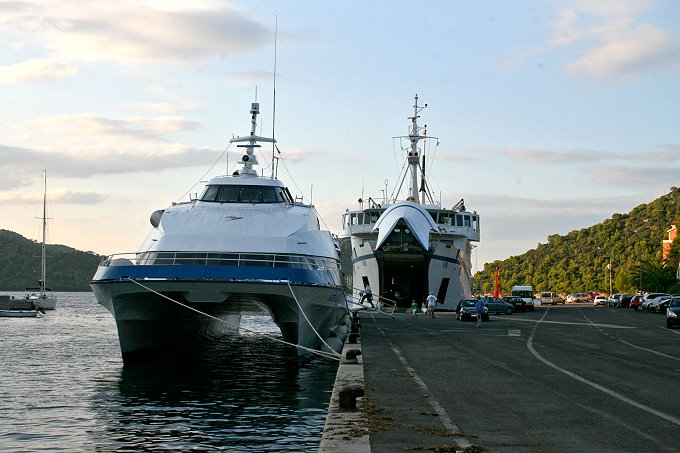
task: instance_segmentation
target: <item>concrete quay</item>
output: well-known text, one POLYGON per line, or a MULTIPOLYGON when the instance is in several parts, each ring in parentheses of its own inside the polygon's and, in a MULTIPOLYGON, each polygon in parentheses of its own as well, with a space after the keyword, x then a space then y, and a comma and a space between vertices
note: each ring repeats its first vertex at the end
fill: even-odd
POLYGON ((542 307, 531 313, 493 316, 478 329, 475 322, 458 322, 452 313, 437 313, 433 320, 421 313, 414 320, 409 313, 396 315, 395 320, 369 312, 360 313, 360 344, 345 346, 362 350, 358 363, 340 365, 320 452, 395 452, 399 451, 474 452, 667 452, 680 452, 680 405, 677 397, 680 393, 680 330, 666 330, 663 315, 616 308, 594 307, 585 303, 564 306, 542 307), (365 396, 357 399, 357 409, 340 409, 337 404, 340 389, 362 384, 365 396))

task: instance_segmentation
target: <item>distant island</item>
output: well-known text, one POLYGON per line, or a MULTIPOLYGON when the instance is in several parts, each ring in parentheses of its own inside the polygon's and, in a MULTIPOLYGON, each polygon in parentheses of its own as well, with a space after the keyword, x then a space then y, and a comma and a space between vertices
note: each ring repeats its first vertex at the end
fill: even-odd
POLYGON ((611 262, 611 284, 613 292, 633 293, 638 290, 680 293, 680 284, 677 279, 680 256, 680 237, 676 238, 669 247, 668 256, 664 259, 662 255, 662 242, 668 239, 668 231, 673 228, 672 224, 680 225, 680 188, 673 187, 669 193, 649 203, 639 205, 627 214, 614 214, 611 218, 591 227, 572 231, 565 235, 549 235, 547 244, 541 244, 523 254, 485 264, 483 270, 474 275, 475 290, 481 293, 492 293, 494 289, 494 268, 500 268, 500 291, 508 295, 513 285, 532 285, 535 291, 554 291, 562 293, 569 293, 598 290, 609 294, 610 284, 610 270, 608 266, 611 262))
MULTIPOLYGON (((0 229, 0 290, 7 291, 22 291, 29 287, 37 287, 40 276, 40 266, 41 244, 9 230, 0 229)), ((48 244, 46 248, 47 260, 47 286, 54 291, 90 291, 89 282, 94 274, 102 257, 92 252, 83 252, 67 246, 54 244, 48 244)))

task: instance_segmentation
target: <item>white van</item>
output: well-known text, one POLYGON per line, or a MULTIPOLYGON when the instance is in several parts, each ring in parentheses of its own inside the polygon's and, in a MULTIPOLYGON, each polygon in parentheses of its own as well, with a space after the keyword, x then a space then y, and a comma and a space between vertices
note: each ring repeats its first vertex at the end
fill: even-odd
POLYGON ((526 302, 528 311, 533 311, 535 305, 538 301, 534 299, 533 286, 513 286, 512 289, 511 295, 520 297, 526 302))

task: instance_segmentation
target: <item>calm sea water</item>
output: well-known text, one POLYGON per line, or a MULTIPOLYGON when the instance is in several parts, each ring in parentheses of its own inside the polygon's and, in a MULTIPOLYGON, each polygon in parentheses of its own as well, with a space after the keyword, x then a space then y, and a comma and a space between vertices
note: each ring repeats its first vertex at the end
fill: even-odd
MULTIPOLYGON (((52 452, 111 451, 129 452, 152 451, 312 452, 318 449, 337 367, 336 363, 319 359, 302 368, 290 362, 281 345, 252 334, 225 339, 197 354, 180 356, 174 361, 123 369, 114 319, 89 293, 57 293, 59 306, 41 318, 0 318, 0 452, 48 451, 52 452)), ((244 325, 261 333, 279 335, 277 326, 262 317, 244 318, 244 325)))

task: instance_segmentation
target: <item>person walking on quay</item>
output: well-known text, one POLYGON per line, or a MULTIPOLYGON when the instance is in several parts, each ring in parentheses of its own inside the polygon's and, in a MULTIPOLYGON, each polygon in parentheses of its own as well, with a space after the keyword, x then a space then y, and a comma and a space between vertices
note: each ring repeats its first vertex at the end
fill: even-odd
POLYGON ((416 299, 412 299, 411 310, 412 308, 412 318, 416 318, 418 309, 418 305, 415 300, 416 299))
POLYGON ((371 286, 367 283, 366 283, 364 291, 364 293, 362 296, 360 303, 364 304, 363 303, 365 299, 371 306, 371 307, 375 307, 372 301, 372 290, 371 286))
POLYGON ((431 319, 435 317, 434 312, 436 306, 437 300, 437 299, 431 292, 427 297, 426 302, 427 300, 427 307, 428 315, 431 319))
POLYGON ((478 299, 475 305, 475 310, 477 317, 477 327, 480 327, 482 322, 482 317, 485 311, 485 305, 483 299, 479 298, 481 299, 478 299))

